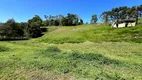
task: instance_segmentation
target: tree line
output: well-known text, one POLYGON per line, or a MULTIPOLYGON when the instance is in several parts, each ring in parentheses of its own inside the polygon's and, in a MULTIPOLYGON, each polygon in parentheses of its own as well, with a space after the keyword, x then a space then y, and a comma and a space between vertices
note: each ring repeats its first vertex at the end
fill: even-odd
POLYGON ((50 16, 44 15, 44 16, 46 20, 44 22, 43 20, 43 25, 46 26, 71 26, 82 25, 83 24, 83 20, 77 15, 76 14, 72 14, 68 13, 67 16, 59 15, 54 16, 48 15, 50 16))
POLYGON ((27 31, 27 27, 28 29, 27 23, 16 23, 14 19, 10 19, 5 23, 1 23, 0 28, 0 40, 9 39, 24 39, 22 38, 26 37, 27 31))
POLYGON ((100 17, 106 25, 107 23, 108 25, 108 22, 114 21, 119 22, 121 20, 131 20, 129 19, 134 20, 136 21, 136 25, 138 23, 138 19, 142 17, 142 5, 138 5, 140 6, 133 6, 131 7, 123 6, 115 8, 111 9, 113 10, 103 12, 100 17))
POLYGON ((60 15, 54 16, 46 16, 46 15, 44 16, 46 20, 41 19, 38 15, 36 15, 31 19, 30 19, 26 22, 25 23, 21 22, 22 23, 15 22, 15 20, 14 19, 10 19, 6 22, 4 23, 0 23, 0 40, 4 40, 19 39, 23 39, 36 38, 42 36, 42 32, 45 31, 46 28, 42 29, 42 26, 72 26, 81 25, 83 24, 83 20, 76 15, 77 14, 72 14, 68 13, 67 16, 60 15))

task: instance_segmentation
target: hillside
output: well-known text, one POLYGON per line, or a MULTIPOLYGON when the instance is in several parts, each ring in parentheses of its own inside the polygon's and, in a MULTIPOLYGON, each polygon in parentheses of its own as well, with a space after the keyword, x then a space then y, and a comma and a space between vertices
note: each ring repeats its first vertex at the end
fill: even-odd
POLYGON ((40 37, 40 38, 22 41, 16 41, 0 42, 0 79, 3 80, 9 79, 8 80, 14 79, 13 80, 19 79, 28 80, 85 80, 137 80, 141 80, 142 78, 142 25, 139 25, 135 27, 115 29, 108 26, 106 26, 102 24, 98 24, 94 25, 84 25, 73 27, 65 27, 67 26, 59 27, 49 27, 49 32, 46 32, 44 36, 40 37))
POLYGON ((97 25, 85 25, 74 27, 59 27, 61 28, 56 27, 50 28, 54 31, 52 31, 44 35, 42 38, 38 39, 40 41, 38 42, 53 43, 80 43, 88 41, 93 42, 124 42, 122 41, 129 42, 142 43, 142 39, 141 41, 142 35, 142 29, 141 25, 135 26, 137 27, 125 28, 121 28, 117 29, 115 28, 111 28, 111 27, 100 24, 95 24, 97 25))

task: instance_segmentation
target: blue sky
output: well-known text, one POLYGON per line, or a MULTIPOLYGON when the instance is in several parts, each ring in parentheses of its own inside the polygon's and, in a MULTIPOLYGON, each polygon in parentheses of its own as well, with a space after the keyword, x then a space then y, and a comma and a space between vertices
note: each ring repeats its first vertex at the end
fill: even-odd
POLYGON ((4 22, 11 18, 13 18, 18 22, 25 22, 29 19, 33 17, 34 15, 38 15, 42 18, 44 19, 44 15, 54 15, 61 14, 66 15, 67 13, 71 13, 78 14, 84 21, 85 22, 90 22, 91 17, 93 14, 97 14, 98 16, 104 11, 111 10, 113 8, 121 6, 127 6, 131 7, 132 6, 136 6, 142 4, 142 0, 0 0, 0 22, 4 22))

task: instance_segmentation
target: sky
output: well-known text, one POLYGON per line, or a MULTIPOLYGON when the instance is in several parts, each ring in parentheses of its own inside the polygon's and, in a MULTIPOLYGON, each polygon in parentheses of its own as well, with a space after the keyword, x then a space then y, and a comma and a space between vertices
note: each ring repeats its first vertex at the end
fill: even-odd
POLYGON ((9 19, 14 18, 16 22, 26 22, 30 19, 35 15, 39 15, 42 19, 44 19, 44 15, 59 15, 57 14, 67 15, 67 13, 69 13, 78 14, 80 18, 81 18, 85 21, 83 22, 90 22, 91 16, 94 14, 98 14, 98 19, 102 12, 110 10, 113 8, 122 6, 126 6, 130 7, 133 6, 137 6, 141 4, 142 4, 142 0, 0 0, 0 22, 4 22, 8 20, 9 19))

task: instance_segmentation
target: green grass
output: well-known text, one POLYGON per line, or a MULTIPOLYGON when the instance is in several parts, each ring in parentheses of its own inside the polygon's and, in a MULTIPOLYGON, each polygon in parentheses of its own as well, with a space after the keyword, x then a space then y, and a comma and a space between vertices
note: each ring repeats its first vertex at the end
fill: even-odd
POLYGON ((135 27, 125 28, 115 29, 108 26, 107 26, 100 24, 101 25, 97 24, 99 25, 84 25, 76 27, 63 27, 54 29, 54 31, 48 33, 41 38, 37 40, 40 42, 49 43, 61 44, 66 43, 81 43, 86 41, 97 42, 123 42, 121 41, 130 42, 142 43, 142 39, 141 41, 142 35, 142 25, 139 25, 135 27))
POLYGON ((42 37, 37 39, 33 39, 24 41, 16 41, 0 42, 0 80, 141 80, 142 78, 142 46, 141 39, 142 29, 141 25, 139 25, 134 28, 128 28, 114 29, 104 25, 100 24, 96 25, 85 25, 73 27, 49 27, 49 32, 45 33, 46 34, 42 37))
POLYGON ((4 46, 0 46, 0 52, 5 52, 10 50, 10 48, 4 46))

